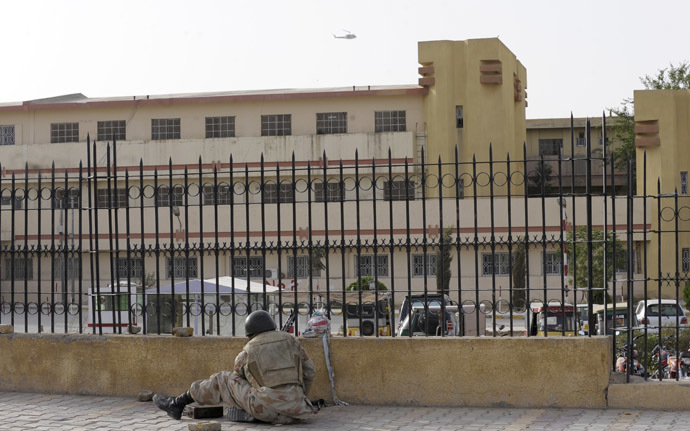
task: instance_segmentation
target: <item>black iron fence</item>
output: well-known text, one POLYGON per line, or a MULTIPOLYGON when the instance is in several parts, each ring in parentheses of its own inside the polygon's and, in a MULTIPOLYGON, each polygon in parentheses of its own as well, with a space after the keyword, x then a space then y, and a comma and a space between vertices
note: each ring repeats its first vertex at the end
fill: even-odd
POLYGON ((295 333, 308 330, 308 319, 318 311, 330 318, 332 333, 347 336, 574 336, 608 334, 614 336, 614 358, 632 356, 634 338, 640 348, 639 363, 665 377, 682 375, 663 371, 664 356, 650 347, 666 340, 666 357, 688 348, 683 290, 690 271, 690 246, 685 246, 690 211, 684 194, 647 190, 646 154, 638 173, 630 160, 626 169, 604 151, 593 155, 589 141, 580 155, 571 141, 570 155, 528 157, 526 147, 520 158, 495 158, 490 147, 487 160, 464 159, 457 148, 451 161, 409 158, 360 158, 356 152, 352 160, 302 160, 238 162, 234 160, 182 164, 118 166, 117 144, 87 143, 86 161, 77 168, 8 170, 0 180, 0 224, 2 231, 0 254, 0 324, 13 324, 18 332, 170 333, 175 326, 192 326, 198 335, 243 335, 244 317, 253 310, 266 309, 281 326, 291 313, 296 312, 295 333))

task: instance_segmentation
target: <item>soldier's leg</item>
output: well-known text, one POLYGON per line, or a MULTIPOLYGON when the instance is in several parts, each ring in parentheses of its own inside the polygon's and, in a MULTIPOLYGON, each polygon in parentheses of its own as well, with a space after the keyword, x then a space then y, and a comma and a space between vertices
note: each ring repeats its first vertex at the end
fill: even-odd
POLYGON ((264 422, 279 423, 291 423, 293 420, 275 412, 257 400, 252 393, 252 388, 248 381, 233 372, 222 371, 213 375, 208 379, 195 382, 191 385, 190 392, 195 401, 200 404, 218 404, 222 402, 234 407, 240 408, 255 418, 264 422))

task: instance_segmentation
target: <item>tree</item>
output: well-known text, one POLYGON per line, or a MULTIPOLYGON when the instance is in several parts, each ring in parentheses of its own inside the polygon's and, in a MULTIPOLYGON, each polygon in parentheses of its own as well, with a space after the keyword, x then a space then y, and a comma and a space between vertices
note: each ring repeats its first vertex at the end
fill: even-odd
POLYGON ((518 244, 513 257, 512 280, 512 295, 511 297, 512 307, 517 308, 521 308, 526 305, 526 278, 527 274, 526 269, 526 247, 524 242, 518 242, 518 244))
MULTIPOLYGON (((612 279, 615 268, 625 268, 627 252, 624 246, 610 231, 606 233, 606 269, 607 278, 604 282, 604 257, 605 253, 604 244, 604 231, 600 229, 592 229, 592 278, 591 283, 588 276, 587 226, 578 226, 575 232, 575 243, 573 248, 573 240, 572 231, 567 232, 567 247, 569 266, 576 269, 577 278, 574 288, 586 291, 590 286, 594 289, 593 294, 593 303, 602 304, 604 300, 604 294, 608 288, 608 284, 612 279), (614 268, 613 258, 614 240, 616 251, 616 260, 614 268)), ((607 300, 610 300, 610 295, 606 292, 607 300)))
MULTIPOLYGON (((628 98, 623 100, 620 108, 609 108, 609 114, 615 116, 612 126, 613 136, 616 142, 621 143, 613 151, 615 162, 616 169, 627 170, 628 159, 635 160, 636 155, 635 142, 635 133, 634 108, 633 99, 628 98)), ((673 90, 690 89, 690 62, 684 61, 677 66, 675 66, 671 63, 668 68, 658 70, 655 76, 646 75, 640 79, 646 89, 663 90, 673 90)), ((632 167, 634 176, 635 163, 633 163, 632 167)))
POLYGON ((441 242, 444 246, 439 248, 436 253, 436 278, 437 292, 448 294, 449 292, 451 274, 451 263, 453 258, 451 246, 452 238, 452 227, 448 227, 442 231, 441 242))
MULTIPOLYGON (((358 291, 360 286, 361 286, 362 291, 367 291, 371 290, 369 285, 374 282, 374 278, 370 276, 365 276, 349 284, 346 289, 348 291, 358 291)), ((382 282, 378 281, 376 285, 376 290, 381 291, 386 291, 387 287, 382 282)))

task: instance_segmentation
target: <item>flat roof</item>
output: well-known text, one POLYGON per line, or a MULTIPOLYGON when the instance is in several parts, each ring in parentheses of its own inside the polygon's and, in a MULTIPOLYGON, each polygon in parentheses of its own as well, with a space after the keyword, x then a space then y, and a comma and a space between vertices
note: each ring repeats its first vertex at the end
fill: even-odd
POLYGON ((277 100, 315 98, 346 97, 424 95, 428 93, 428 89, 418 85, 398 85, 376 86, 359 86, 305 89, 285 89, 251 90, 198 93, 189 93, 154 95, 144 95, 90 98, 80 93, 71 94, 19 102, 0 103, 0 111, 34 110, 49 109, 70 109, 90 107, 99 107, 122 106, 137 104, 174 104, 199 103, 237 102, 259 100, 277 100))

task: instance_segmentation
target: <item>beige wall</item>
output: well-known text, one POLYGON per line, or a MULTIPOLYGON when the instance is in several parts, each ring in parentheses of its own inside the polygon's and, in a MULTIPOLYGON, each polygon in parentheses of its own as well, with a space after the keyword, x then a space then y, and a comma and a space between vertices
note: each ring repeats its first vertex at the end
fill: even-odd
MULTIPOLYGON (((394 338, 332 338, 330 342, 337 394, 340 399, 355 404, 437 406, 602 408, 606 406, 606 392, 611 361, 609 339, 605 337, 551 337, 545 338, 394 338)), ((231 369, 234 357, 246 342, 243 338, 209 337, 176 338, 168 336, 99 336, 87 335, 15 334, 0 336, 0 349, 4 357, 0 364, 0 390, 29 392, 127 396, 134 397, 143 390, 172 394, 182 393, 192 381, 204 378, 217 371, 231 369)), ((318 368, 316 381, 310 397, 332 400, 321 339, 300 339, 318 368)))
MULTIPOLYGON (((690 247, 690 219, 687 215, 687 208, 690 203, 688 196, 682 193, 680 181, 680 172, 690 172, 690 95, 690 90, 639 90, 634 93, 635 111, 635 124, 637 155, 637 189, 639 195, 646 189, 647 195, 657 195, 660 191, 663 196, 662 205, 661 223, 659 223, 659 208, 657 199, 649 199, 651 217, 649 221, 653 229, 661 229, 661 255, 656 237, 648 248, 648 267, 653 278, 673 276, 678 268, 681 278, 686 274, 682 270, 682 250, 690 247), (676 247, 676 222, 678 222, 678 242, 676 247), (674 197, 676 190, 679 193, 677 205, 674 197), (646 176, 643 174, 646 155, 646 176), (678 206, 678 217, 673 217, 678 206)), ((675 298, 676 284, 674 280, 662 284, 662 296, 675 298)), ((657 283, 650 283, 650 294, 655 297, 659 287, 657 283)), ((682 293, 684 281, 679 279, 679 288, 682 293)))

